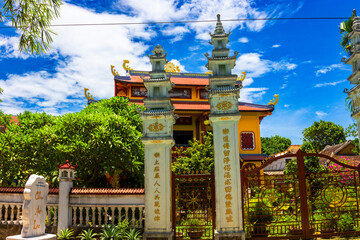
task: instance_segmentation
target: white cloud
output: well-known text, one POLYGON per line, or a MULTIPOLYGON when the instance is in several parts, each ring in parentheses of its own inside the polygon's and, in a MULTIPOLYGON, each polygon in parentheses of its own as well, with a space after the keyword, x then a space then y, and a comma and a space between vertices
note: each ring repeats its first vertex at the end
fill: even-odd
POLYGON ((341 63, 337 64, 333 64, 329 66, 321 67, 322 68, 316 71, 315 72, 316 76, 318 77, 323 74, 327 74, 325 73, 332 71, 336 69, 348 70, 350 69, 346 68, 345 64, 341 63))
POLYGON ((332 86, 336 86, 336 85, 344 82, 347 80, 339 80, 341 81, 328 82, 316 84, 314 87, 318 88, 319 87, 332 86))
POLYGON ((243 71, 247 71, 247 77, 249 77, 254 78, 259 77, 268 72, 273 71, 287 71, 295 69, 297 65, 293 63, 290 63, 284 60, 282 60, 278 62, 274 62, 270 60, 260 58, 263 56, 258 53, 246 53, 239 56, 236 62, 236 65, 234 70, 239 73, 243 71))
MULTIPOLYGON (((235 1, 231 0, 214 0, 210 3, 206 0, 200 0, 184 1, 184 4, 174 0, 155 0, 151 1, 145 0, 130 0, 132 1, 119 0, 118 4, 115 5, 124 10, 124 6, 128 7, 127 11, 146 22, 157 21, 172 21, 195 20, 208 20, 215 19, 217 14, 220 13, 223 19, 256 18, 265 18, 269 15, 266 12, 258 10, 252 6, 252 1, 246 0, 239 0, 235 1)), ((231 22, 222 22, 227 32, 239 27, 242 28, 246 27, 251 31, 259 31, 263 29, 267 21, 252 21, 242 22, 235 21, 231 22)), ((186 27, 196 32, 196 39, 208 40, 211 36, 207 33, 213 31, 214 22, 210 22, 208 23, 191 23, 185 24, 186 27)), ((178 34, 174 33, 175 37, 178 34)))
POLYGON ((280 44, 276 44, 271 47, 273 48, 277 48, 281 46, 280 44))
POLYGON ((316 111, 315 113, 318 118, 322 118, 328 115, 328 114, 322 111, 316 111))
MULTIPOLYGON (((16 113, 24 108, 35 111, 41 111, 59 109, 58 112, 64 111, 75 104, 78 108, 81 102, 85 103, 83 88, 87 86, 95 99, 109 98, 113 96, 114 86, 113 77, 110 70, 110 65, 114 65, 121 75, 125 75, 125 71, 121 67, 123 59, 129 59, 131 68, 147 70, 151 68, 145 53, 150 48, 141 42, 131 40, 135 37, 137 38, 150 39, 155 33, 140 24, 131 28, 124 26, 117 26, 115 32, 113 27, 97 26, 78 28, 64 28, 60 27, 52 29, 58 34, 53 37, 54 41, 52 45, 53 51, 63 56, 66 60, 58 61, 53 73, 43 71, 37 72, 31 72, 21 75, 10 75, 5 79, 0 79, 0 85, 5 91, 2 96, 3 101, 0 105, 3 110, 8 113, 16 113), (25 105, 30 102, 30 106, 25 105)), ((54 24, 81 22, 119 22, 140 21, 123 15, 113 15, 105 13, 96 13, 89 10, 65 3, 61 9, 61 17, 54 24)), ((2 44, 8 46, 9 42, 2 44)), ((17 50, 13 48, 9 52, 17 50)))
POLYGON ((240 90, 240 96, 239 101, 244 102, 251 102, 249 103, 260 101, 268 89, 269 88, 244 88, 240 90))
POLYGON ((243 82, 244 87, 241 91, 240 97, 240 101, 244 101, 253 102, 261 100, 263 96, 269 88, 248 88, 254 82, 254 78, 260 77, 265 74, 271 71, 289 71, 294 69, 298 66, 296 64, 290 63, 284 60, 278 62, 274 62, 266 59, 262 59, 260 54, 256 53, 246 53, 239 56, 236 62, 236 65, 233 72, 239 75, 244 71, 247 73, 246 78, 243 82))
POLYGON ((245 37, 242 37, 238 39, 238 42, 243 43, 248 43, 249 41, 249 39, 245 37))
POLYGON ((168 26, 168 27, 162 30, 162 34, 166 36, 174 36, 174 38, 170 41, 173 43, 182 40, 186 32, 187 33, 191 31, 187 28, 183 26, 179 26, 173 27, 168 26))
POLYGON ((284 107, 287 108, 291 105, 288 104, 285 104, 284 107))
POLYGON ((285 89, 287 87, 287 83, 285 83, 279 88, 281 89, 285 89))

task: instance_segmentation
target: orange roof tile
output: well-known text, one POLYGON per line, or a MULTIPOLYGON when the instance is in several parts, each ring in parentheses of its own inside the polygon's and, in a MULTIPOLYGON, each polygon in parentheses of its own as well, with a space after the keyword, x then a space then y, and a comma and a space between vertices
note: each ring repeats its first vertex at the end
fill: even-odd
POLYGON ((67 161, 63 164, 59 164, 57 165, 59 169, 75 169, 78 167, 75 165, 71 165, 69 162, 69 160, 65 160, 67 161))
MULTIPOLYGON (((171 82, 172 82, 176 85, 195 85, 204 86, 209 85, 209 80, 208 78, 200 77, 202 78, 186 77, 176 76, 172 76, 171 78, 171 82)), ((141 84, 143 83, 143 81, 140 76, 141 75, 132 75, 129 77, 117 76, 116 75, 115 80, 126 83, 141 84)))
POLYGON ((133 189, 129 189, 121 188, 117 189, 109 188, 72 188, 71 192, 69 193, 73 194, 77 194, 98 195, 102 194, 111 195, 121 195, 134 194, 138 195, 144 194, 144 190, 143 188, 133 189))
MULTIPOLYGON (((0 193, 21 193, 21 195, 24 191, 24 187, 0 187, 0 193)), ((59 193, 59 189, 57 188, 49 188, 49 194, 57 194, 59 193)))

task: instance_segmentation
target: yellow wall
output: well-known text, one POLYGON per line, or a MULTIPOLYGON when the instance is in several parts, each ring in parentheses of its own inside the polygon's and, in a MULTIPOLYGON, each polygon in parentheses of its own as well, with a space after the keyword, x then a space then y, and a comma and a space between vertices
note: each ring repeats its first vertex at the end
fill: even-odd
POLYGON ((261 143, 260 132, 259 113, 254 113, 246 112, 241 114, 241 117, 238 126, 239 146, 239 150, 240 154, 261 154, 261 143), (254 132, 255 148, 254 150, 243 150, 241 147, 241 141, 240 136, 241 132, 254 132))

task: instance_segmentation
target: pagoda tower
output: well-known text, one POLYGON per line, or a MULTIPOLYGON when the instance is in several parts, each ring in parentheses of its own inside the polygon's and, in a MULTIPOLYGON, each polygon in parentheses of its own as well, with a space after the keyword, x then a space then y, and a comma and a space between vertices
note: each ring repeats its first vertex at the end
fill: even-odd
POLYGON ((171 206, 171 190, 170 186, 171 178, 171 149, 174 144, 173 133, 173 124, 175 123, 174 108, 167 92, 173 88, 169 75, 165 72, 164 67, 167 62, 166 58, 166 54, 162 46, 157 45, 152 52, 153 54, 148 56, 152 65, 152 71, 150 71, 150 78, 142 78, 148 94, 144 100, 145 111, 140 114, 143 121, 143 136, 142 141, 145 147, 145 222, 144 239, 172 239, 171 206))
POLYGON ((208 60, 206 67, 214 73, 209 78, 209 84, 208 88, 209 94, 209 100, 211 108, 209 118, 213 128, 214 142, 215 189, 216 211, 216 222, 215 239, 245 239, 245 234, 243 230, 242 197, 239 152, 239 147, 238 124, 240 117, 238 100, 240 87, 237 83, 237 76, 231 72, 235 65, 236 59, 238 52, 234 52, 234 56, 229 56, 229 50, 227 46, 229 39, 230 32, 226 34, 220 20, 220 16, 218 13, 215 31, 211 36, 210 44, 213 45, 212 56, 205 54, 208 60))
POLYGON ((360 137, 360 82, 359 84, 360 78, 360 18, 356 15, 356 11, 354 8, 353 13, 353 20, 352 31, 348 36, 350 40, 351 44, 350 54, 351 54, 349 58, 345 60, 345 63, 352 65, 353 72, 348 78, 351 84, 357 85, 348 91, 347 90, 348 95, 351 99, 352 103, 352 112, 351 116, 357 121, 358 134, 360 137))

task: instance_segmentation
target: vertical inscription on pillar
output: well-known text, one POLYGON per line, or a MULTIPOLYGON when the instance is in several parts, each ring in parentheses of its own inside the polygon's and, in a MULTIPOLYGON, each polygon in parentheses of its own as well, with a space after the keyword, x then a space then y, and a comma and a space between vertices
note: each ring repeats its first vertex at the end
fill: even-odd
POLYGON ((224 175, 224 182, 225 210, 226 221, 229 223, 233 223, 232 199, 232 179, 230 171, 231 171, 231 162, 229 156, 230 156, 229 129, 225 127, 222 131, 223 139, 222 144, 223 142, 223 151, 224 159, 223 157, 224 175))
POLYGON ((155 222, 159 222, 160 220, 160 189, 159 191, 160 185, 160 163, 159 161, 160 153, 156 152, 154 155, 155 160, 154 167, 154 177, 155 181, 154 186, 155 190, 154 195, 154 220, 155 222))

